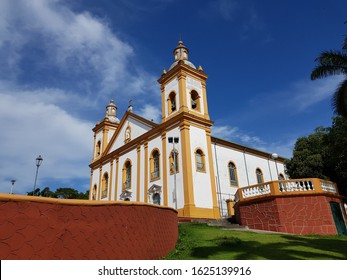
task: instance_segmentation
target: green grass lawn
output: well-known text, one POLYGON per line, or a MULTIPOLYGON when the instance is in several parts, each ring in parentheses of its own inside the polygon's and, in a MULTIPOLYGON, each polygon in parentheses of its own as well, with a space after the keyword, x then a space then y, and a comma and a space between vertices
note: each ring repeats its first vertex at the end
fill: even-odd
POLYGON ((324 259, 347 260, 347 236, 323 236, 313 235, 307 236, 259 233, 229 230, 224 230, 220 228, 207 226, 206 224, 194 223, 183 223, 179 225, 179 238, 176 247, 165 259, 170 260, 246 260, 258 260, 262 259, 271 260, 296 260, 311 259, 315 260, 324 259))

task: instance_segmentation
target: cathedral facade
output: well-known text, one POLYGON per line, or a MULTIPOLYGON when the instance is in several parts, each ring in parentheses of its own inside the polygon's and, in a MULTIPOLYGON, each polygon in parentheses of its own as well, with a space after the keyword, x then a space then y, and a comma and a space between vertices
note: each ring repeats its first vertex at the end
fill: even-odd
POLYGON ((284 158, 212 136, 211 129, 214 123, 209 118, 206 85, 207 76, 201 67, 196 68, 188 59, 188 50, 180 40, 174 51, 174 62, 166 73, 165 69, 158 81, 161 87, 162 122, 157 124, 133 113, 131 105, 120 121, 117 117, 117 108, 112 99, 106 109, 106 117, 94 127, 94 147, 91 165, 90 200, 130 201, 161 205, 177 209, 179 217, 200 218, 218 218, 228 215, 227 201, 233 199, 237 189, 269 181, 285 179, 284 158))

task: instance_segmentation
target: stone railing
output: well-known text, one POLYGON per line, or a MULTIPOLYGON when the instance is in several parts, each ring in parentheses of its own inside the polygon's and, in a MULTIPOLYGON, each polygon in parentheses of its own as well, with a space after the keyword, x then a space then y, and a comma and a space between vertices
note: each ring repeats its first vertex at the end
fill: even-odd
POLYGON ((310 194, 327 193, 338 194, 337 188, 335 183, 328 181, 316 178, 309 178, 305 179, 284 180, 267 182, 260 184, 245 187, 238 190, 235 196, 235 202, 249 200, 268 196, 291 195, 310 194))

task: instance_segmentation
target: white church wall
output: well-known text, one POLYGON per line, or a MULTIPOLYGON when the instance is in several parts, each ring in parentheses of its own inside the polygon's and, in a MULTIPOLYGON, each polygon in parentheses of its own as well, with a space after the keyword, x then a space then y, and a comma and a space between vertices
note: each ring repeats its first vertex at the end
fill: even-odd
POLYGON ((93 174, 91 180, 92 189, 91 192, 92 192, 95 185, 97 186, 97 192, 96 199, 99 199, 98 193, 99 191, 99 177, 100 175, 99 168, 93 170, 93 174))
POLYGON ((196 207, 207 208, 213 208, 212 192, 211 187, 210 173, 210 169, 208 157, 208 151, 207 146, 206 133, 203 129, 192 126, 190 126, 191 149, 192 161, 193 187, 194 185, 194 198, 196 207), (196 163, 195 158, 195 153, 198 148, 201 149, 205 156, 205 171, 201 172, 197 171, 196 163))
MULTIPOLYGON (((176 181, 177 203, 177 208, 184 208, 184 195, 183 182, 182 151, 181 144, 180 131, 178 127, 167 132, 166 137, 168 140, 168 137, 179 137, 179 143, 174 145, 178 153, 178 173, 176 173, 176 181)), ((170 154, 173 149, 173 143, 167 143, 167 149, 166 158, 167 162, 168 186, 168 206, 175 208, 174 195, 174 185, 175 177, 174 173, 170 175, 170 159, 169 161, 170 154)))

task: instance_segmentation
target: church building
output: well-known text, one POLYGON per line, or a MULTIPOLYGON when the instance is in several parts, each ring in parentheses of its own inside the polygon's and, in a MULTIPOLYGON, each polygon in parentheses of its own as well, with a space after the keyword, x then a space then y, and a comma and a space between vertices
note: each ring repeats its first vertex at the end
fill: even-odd
POLYGON ((179 217, 196 218, 217 218, 228 216, 227 201, 233 199, 238 188, 259 184, 264 182, 285 179, 284 159, 276 154, 272 154, 214 137, 211 133, 211 127, 215 124, 210 120, 206 86, 207 75, 200 65, 197 69, 188 59, 188 49, 181 40, 173 51, 174 61, 168 71, 164 71, 158 81, 161 87, 162 120, 159 125, 134 113, 131 104, 120 121, 117 117, 117 108, 113 100, 107 105, 105 118, 94 126, 94 147, 91 165, 90 200, 128 201, 162 205, 177 209, 179 217))

